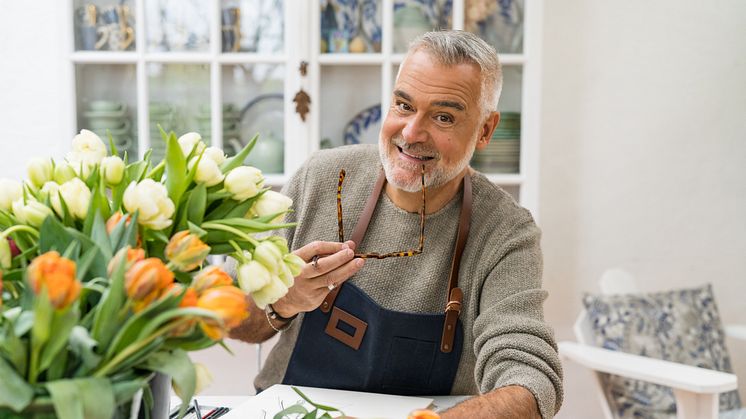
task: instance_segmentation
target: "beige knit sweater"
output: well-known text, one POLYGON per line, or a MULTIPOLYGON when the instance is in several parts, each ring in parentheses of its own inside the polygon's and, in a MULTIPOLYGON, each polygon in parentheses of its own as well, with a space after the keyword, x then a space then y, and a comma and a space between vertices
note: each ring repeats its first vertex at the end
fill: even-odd
MULTIPOLYGON (((548 293, 541 289, 542 259, 540 247, 540 232, 528 211, 517 205, 510 195, 477 172, 472 176, 474 205, 470 233, 461 262, 459 284, 465 294, 460 318, 464 327, 464 345, 458 370, 451 393, 457 395, 480 394, 506 385, 520 385, 531 391, 537 399, 543 418, 552 417, 560 407, 562 399, 562 371, 552 330, 544 321, 542 305, 548 293)), ((300 222, 295 229, 285 231, 291 249, 296 249, 314 240, 337 241, 336 193, 339 169, 344 168, 347 172, 343 194, 344 228, 348 236, 356 223, 381 167, 376 146, 356 145, 315 153, 286 185, 283 192, 294 200, 294 211, 287 220, 300 222)), ((426 218, 424 253, 415 257, 368 260, 362 270, 350 280, 386 309, 423 313, 444 312, 448 274, 455 242, 461 199, 460 193, 444 207, 426 218)), ((387 252, 415 248, 419 237, 419 215, 400 210, 382 193, 364 240, 358 244, 358 251, 387 252)), ((300 315, 290 329, 283 333, 254 383, 259 389, 282 381, 302 322, 300 315)))

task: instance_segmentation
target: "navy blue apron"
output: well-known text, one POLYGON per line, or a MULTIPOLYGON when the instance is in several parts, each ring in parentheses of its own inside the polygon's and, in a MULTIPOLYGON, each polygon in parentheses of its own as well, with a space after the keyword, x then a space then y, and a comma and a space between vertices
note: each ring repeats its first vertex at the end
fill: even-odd
MULTIPOLYGON (((463 331, 459 316, 463 296, 458 284, 458 273, 461 255, 468 235, 472 199, 470 174, 464 176, 464 189, 456 247, 453 254, 448 287, 449 291, 444 313, 424 314, 395 311, 383 308, 354 284, 345 283, 331 291, 319 308, 305 314, 300 331, 283 380, 283 384, 405 395, 446 395, 450 393, 459 363, 463 344, 463 331)), ((385 176, 382 170, 352 235, 352 241, 360 244, 385 183, 385 176)))

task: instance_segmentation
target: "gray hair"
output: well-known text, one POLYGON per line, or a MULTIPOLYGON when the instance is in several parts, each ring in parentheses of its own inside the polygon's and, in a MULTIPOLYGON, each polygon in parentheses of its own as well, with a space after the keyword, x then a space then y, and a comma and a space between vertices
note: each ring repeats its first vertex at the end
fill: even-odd
POLYGON ((481 89, 480 105, 482 106, 482 116, 497 110, 497 106, 502 88, 503 80, 502 71, 496 50, 482 39, 472 33, 458 30, 428 32, 413 40, 409 47, 408 55, 420 50, 424 50, 431 54, 440 64, 447 66, 452 66, 464 63, 476 64, 480 67, 481 89))

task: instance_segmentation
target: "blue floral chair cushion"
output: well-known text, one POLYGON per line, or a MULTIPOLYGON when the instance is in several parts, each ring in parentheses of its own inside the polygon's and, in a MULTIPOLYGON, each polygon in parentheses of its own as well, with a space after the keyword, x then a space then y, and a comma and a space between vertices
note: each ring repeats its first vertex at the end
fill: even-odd
MULTIPOLYGON (((724 343, 724 332, 710 284, 698 288, 646 294, 600 295, 584 295, 583 300, 593 331, 596 346, 725 372, 732 372, 731 362, 724 343)), ((607 374, 602 376, 602 384, 612 410, 619 418, 666 418, 676 413, 675 400, 671 388, 607 374)), ((720 412, 741 408, 737 391, 720 394, 720 412)))

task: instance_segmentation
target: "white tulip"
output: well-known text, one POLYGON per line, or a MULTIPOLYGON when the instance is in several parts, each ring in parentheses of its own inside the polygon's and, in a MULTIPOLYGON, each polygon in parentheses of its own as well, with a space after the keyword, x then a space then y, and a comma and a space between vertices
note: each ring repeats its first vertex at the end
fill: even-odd
POLYGON ((272 279, 271 274, 264 265, 256 261, 252 261, 239 266, 237 270, 237 281, 242 291, 249 293, 259 290, 268 284, 272 279))
MULTIPOLYGON (((59 186, 58 193, 50 194, 50 201, 56 213, 61 217, 63 216, 63 210, 60 199, 60 196, 65 203, 68 211, 73 217, 81 220, 86 218, 91 198, 91 192, 83 181, 79 178, 75 178, 66 182, 59 186)), ((50 183, 49 181, 45 186, 50 183)))
POLYGON ((125 167, 123 160, 117 156, 109 156, 101 160, 101 169, 102 175, 108 185, 115 186, 121 182, 123 178, 125 167))
POLYGON ((292 276, 298 276, 301 272, 302 269, 305 265, 305 261, 297 255, 290 253, 284 255, 283 260, 285 264, 290 269, 292 276))
POLYGON ((268 240, 264 240, 254 250, 252 254, 254 260, 262 264, 271 274, 278 274, 280 271, 280 265, 284 265, 282 252, 275 244, 268 240))
POLYGON ((72 145, 72 151, 67 154, 67 160, 79 176, 87 177, 94 166, 100 164, 102 159, 107 156, 107 149, 100 137, 91 131, 83 129, 80 133, 74 137, 72 145))
MULTIPOLYGON (((218 164, 214 161, 203 156, 197 165, 194 180, 197 183, 203 183, 208 187, 216 185, 223 181, 224 176, 218 164)), ((188 166, 191 171, 198 159, 195 157, 189 162, 188 166)))
POLYGON ((21 183, 7 178, 2 178, 0 181, 0 210, 4 210, 6 211, 10 209, 13 202, 19 199, 23 196, 23 187, 21 183))
POLYGON ((29 179, 34 186, 41 187, 46 182, 52 180, 53 168, 51 160, 43 158, 32 158, 27 165, 27 171, 29 179))
POLYGON ((203 153, 202 159, 209 159, 213 161, 217 164, 220 165, 226 160, 226 156, 223 150, 217 147, 207 147, 203 153))
POLYGON ((54 181, 59 184, 65 183, 75 177, 76 177, 76 173, 72 166, 66 162, 59 162, 55 165, 54 172, 54 181))
POLYGON ((50 200, 52 196, 57 196, 60 185, 58 183, 51 181, 44 183, 40 190, 40 195, 39 197, 41 201, 45 201, 49 198, 50 200))
POLYGON ((232 194, 232 199, 239 201, 243 201, 257 195, 263 185, 264 179, 261 170, 254 167, 246 166, 241 166, 232 170, 226 175, 224 185, 226 190, 232 194))
POLYGON ((183 153, 185 157, 188 157, 194 148, 195 155, 199 155, 201 153, 205 150, 206 146, 201 140, 202 138, 200 134, 195 132, 190 132, 185 134, 178 138, 178 142, 183 153))
POLYGON ((133 182, 126 188, 123 198, 123 204, 128 213, 133 213, 139 210, 138 219, 138 223, 149 228, 156 230, 164 229, 172 224, 171 218, 175 212, 175 208, 174 204, 168 196, 168 191, 164 185, 151 179, 145 179, 139 183, 133 182))
POLYGON ((37 228, 40 227, 44 220, 50 215, 52 215, 52 210, 44 204, 34 200, 28 200, 25 204, 23 199, 20 199, 12 203, 12 209, 13 213, 20 222, 37 228))
POLYGON ((260 289, 252 293, 251 296, 259 309, 264 309, 267 304, 273 304, 288 293, 288 288, 282 281, 275 277, 274 276, 269 283, 260 289))
POLYGON ((268 215, 280 213, 280 214, 269 222, 273 223, 278 223, 283 219, 284 215, 292 205, 293 202, 291 198, 274 191, 269 190, 262 194, 257 201, 252 207, 249 212, 249 216, 255 216, 260 217, 268 215))

